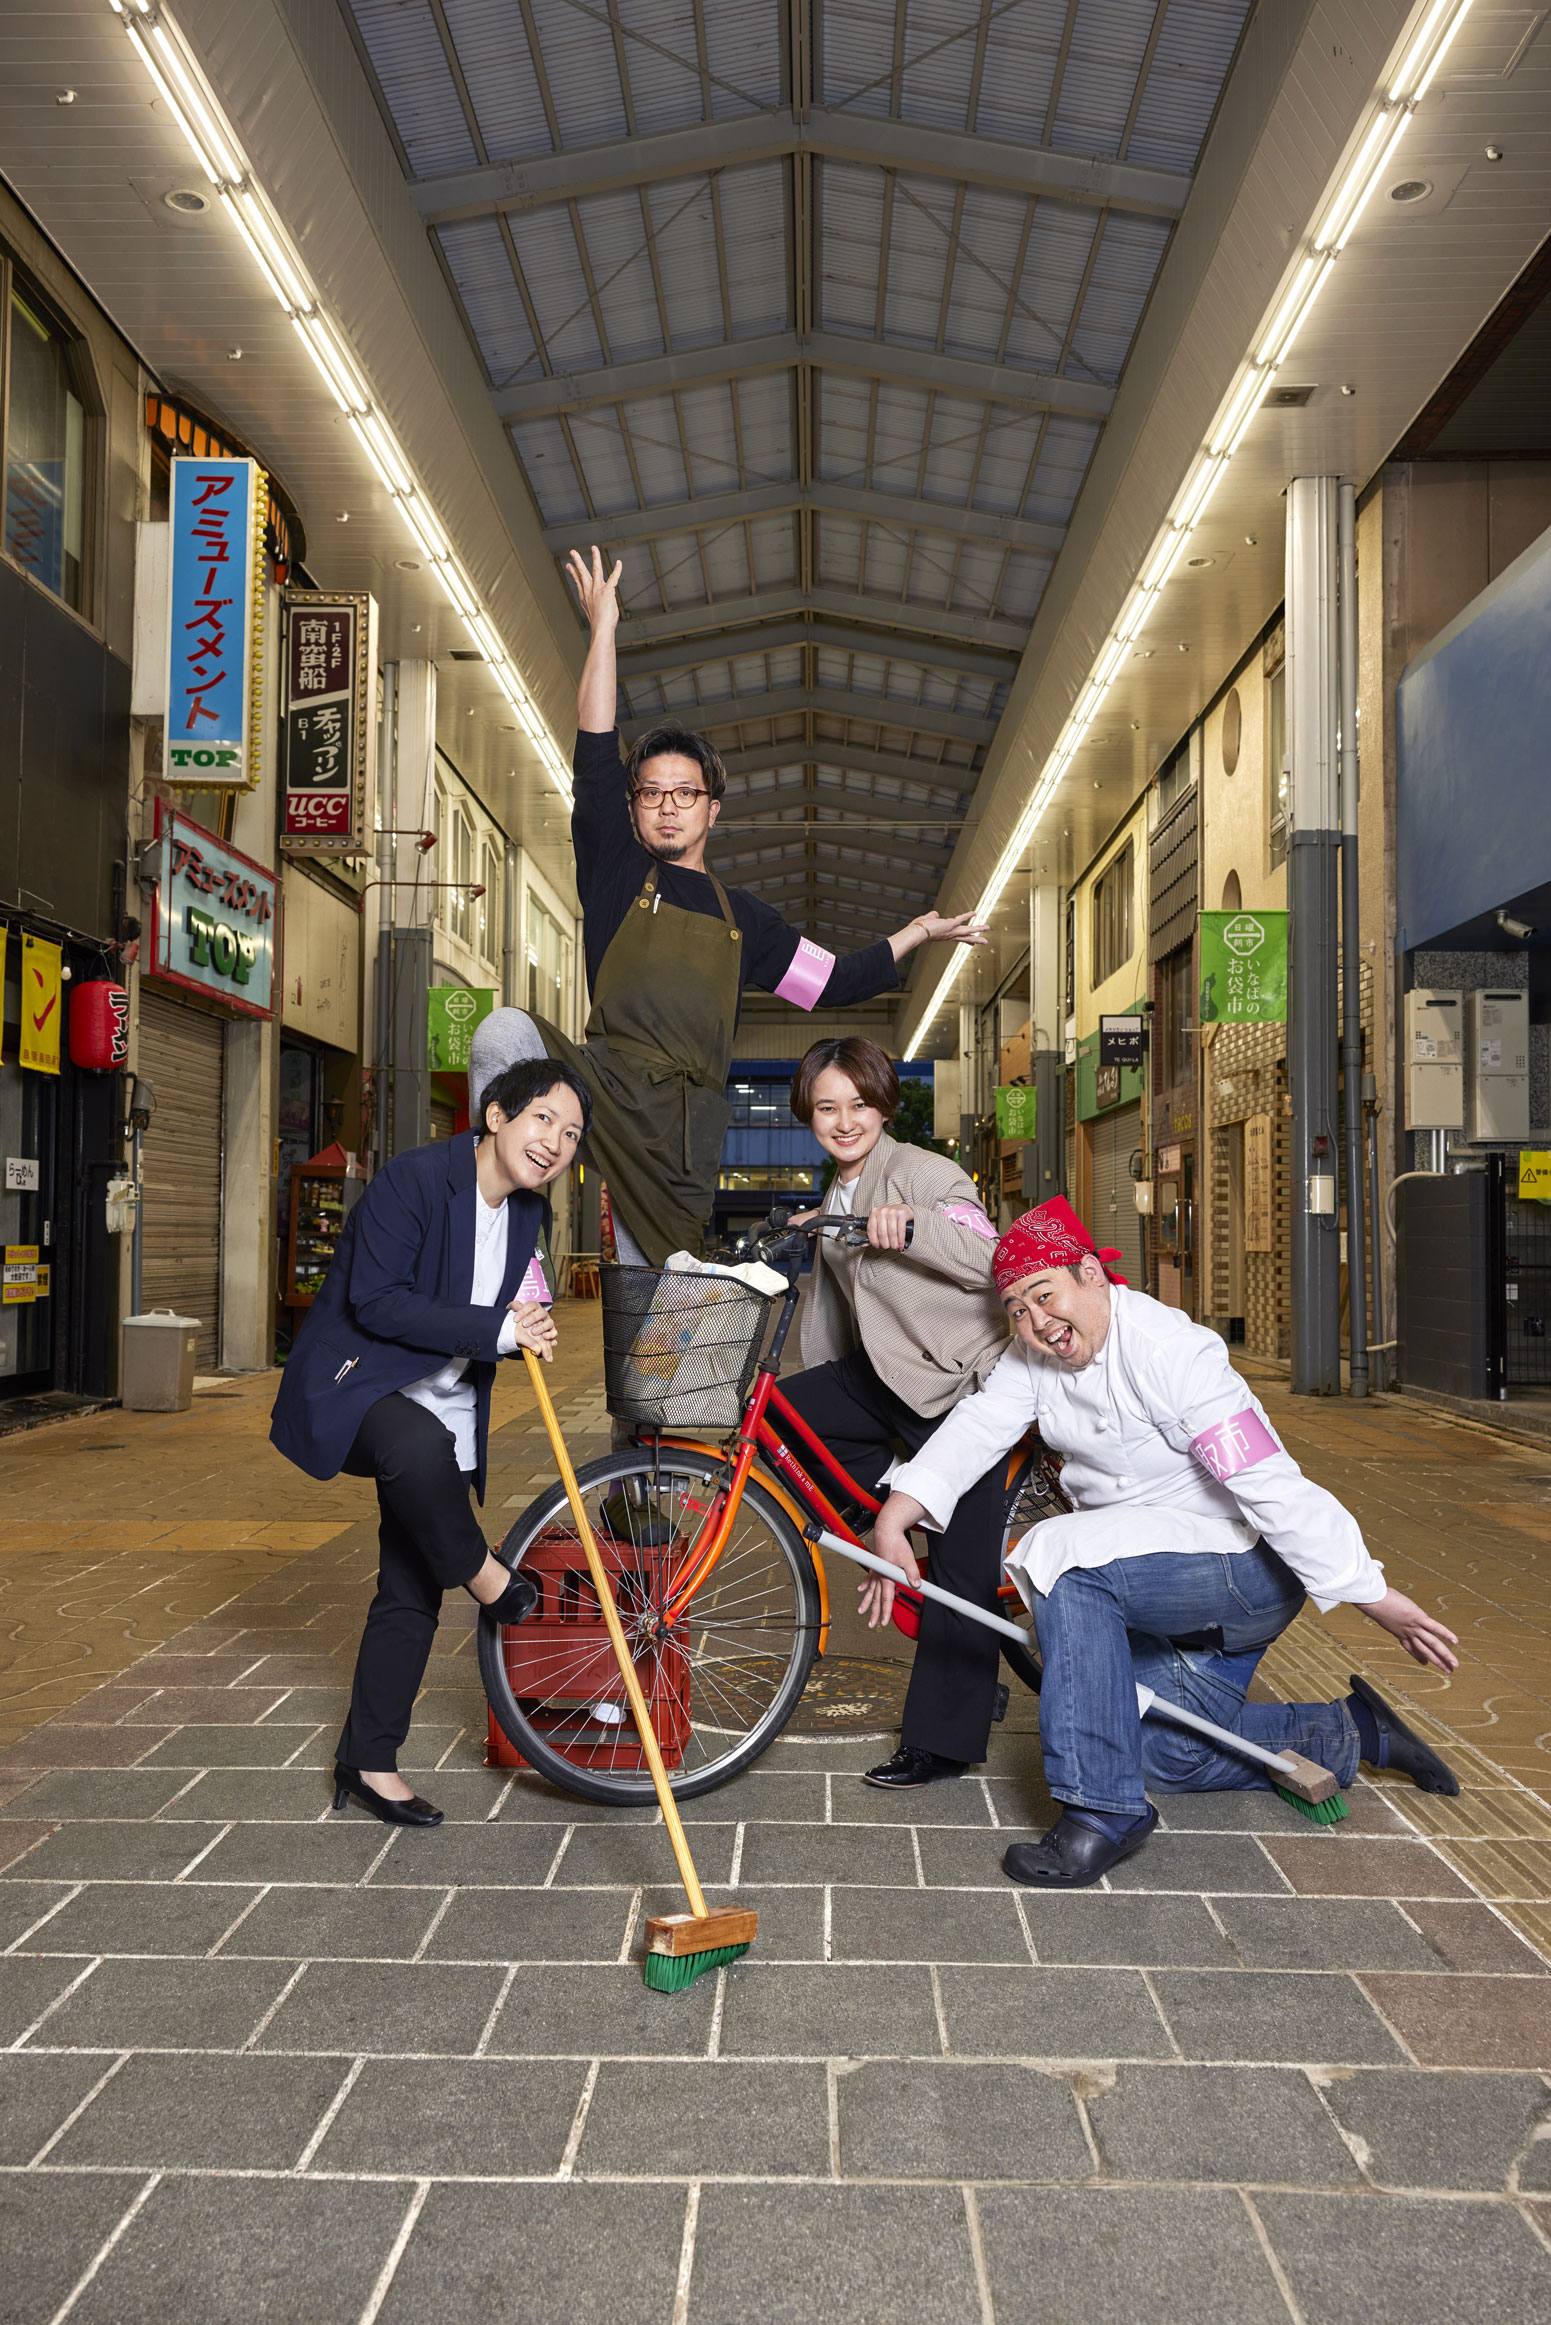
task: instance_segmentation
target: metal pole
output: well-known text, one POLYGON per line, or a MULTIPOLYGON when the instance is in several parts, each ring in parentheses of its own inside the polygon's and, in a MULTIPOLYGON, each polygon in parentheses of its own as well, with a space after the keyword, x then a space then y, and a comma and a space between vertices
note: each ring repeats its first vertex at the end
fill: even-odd
MULTIPOLYGON (((1368 1205, 1369 1247, 1371 1265, 1373 1337, 1378 1344, 1388 1340, 1383 1279, 1382 1234, 1376 1077, 1369 1073, 1363 1077, 1363 1093, 1367 1136, 1369 1201, 1368 1205)), ((1374 1386, 1382 1387, 1389 1368, 1381 1355, 1375 1367, 1374 1386)))
POLYGON ((1287 1063, 1292 1109, 1292 1391, 1308 1395, 1337 1394, 1340 1388, 1339 1253, 1337 1207, 1337 945, 1340 812, 1337 754, 1336 479, 1300 476, 1288 487, 1286 579, 1287 722, 1290 765, 1289 930, 1287 1063))
POLYGON ((131 1314, 138 1316, 142 1311, 143 1285, 143 1191, 142 1152, 143 1132, 137 1128, 133 1132, 132 1161, 136 1200, 131 1245, 131 1314))
POLYGON ((1340 634, 1340 774, 1343 1026, 1341 1061, 1345 1126, 1350 1395, 1366 1398, 1370 1385, 1366 1301, 1366 1262, 1364 1205, 1358 807, 1359 771, 1357 740, 1357 599, 1354 485, 1343 480, 1338 487, 1338 546, 1340 634))
POLYGON ((377 870, 380 883, 375 1003, 376 1031, 376 1164, 380 1168, 391 1158, 391 994, 393 969, 392 912, 397 842, 390 835, 398 826, 397 767, 397 663, 388 663, 383 674, 382 739, 380 797, 384 804, 383 829, 376 844, 377 870))

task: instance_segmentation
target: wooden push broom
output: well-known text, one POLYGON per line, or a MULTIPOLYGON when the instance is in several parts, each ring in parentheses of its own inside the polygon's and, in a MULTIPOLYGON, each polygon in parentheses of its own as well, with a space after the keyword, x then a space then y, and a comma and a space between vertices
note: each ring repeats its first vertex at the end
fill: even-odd
POLYGON ((524 1350, 526 1364, 583 1549, 655 1788, 690 1909, 688 1913, 653 1917, 647 1920, 646 1985, 660 1992, 680 1991, 704 1973, 731 1963, 746 1953, 756 1933, 757 1914, 748 1908, 709 1908, 702 1893, 646 1703, 617 1610, 614 1594, 594 1537, 574 1471, 556 1417, 540 1360, 532 1350, 524 1350))

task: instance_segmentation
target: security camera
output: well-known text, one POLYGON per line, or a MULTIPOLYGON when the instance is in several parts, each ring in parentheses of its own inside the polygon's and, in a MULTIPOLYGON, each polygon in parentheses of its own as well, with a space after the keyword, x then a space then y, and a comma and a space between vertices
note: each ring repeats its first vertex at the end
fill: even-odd
POLYGON ((1537 932, 1535 927, 1499 908, 1495 914, 1496 923, 1506 935, 1516 940, 1525 941, 1535 936, 1537 932))
POLYGON ((154 1087, 149 1080, 137 1075, 132 1077, 128 1113, 129 1127, 134 1131, 143 1132, 148 1129, 156 1107, 154 1087))

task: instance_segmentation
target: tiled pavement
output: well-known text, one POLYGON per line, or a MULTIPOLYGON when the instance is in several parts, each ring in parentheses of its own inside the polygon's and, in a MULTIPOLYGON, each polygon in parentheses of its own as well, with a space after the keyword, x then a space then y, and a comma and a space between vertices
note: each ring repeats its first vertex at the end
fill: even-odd
MULTIPOLYGON (((896 1801, 858 1784, 877 1746, 857 1736, 787 1737, 747 1777, 694 1805, 691 1833, 707 1886, 757 1905, 761 1931, 749 1960, 672 1998, 647 1994, 636 1953, 642 1916, 673 1897, 662 1831, 482 1767, 483 1717, 467 1616, 450 1606, 408 1755, 449 1822, 424 1835, 330 1814, 325 1778, 372 1562, 363 1488, 313 1488, 263 1451, 259 1384, 226 1383, 223 1402, 169 1422, 116 1414, 39 1432, 4 1449, 22 1699, 0 1765, 0 2321, 589 2319, 716 2325, 722 2320, 1104 2320, 1507 2325, 1551 2317, 1551 2135, 1551 1980, 1542 1951, 1551 1824, 1538 1737, 1551 1727, 1551 1667, 1536 1562, 1551 1525, 1551 1460, 1397 1406, 1308 1408, 1257 1382, 1301 1458, 1351 1500, 1394 1575, 1462 1629, 1470 1660, 1450 1689, 1400 1668, 1361 1619, 1304 1620, 1277 1651, 1273 1682, 1338 1686, 1354 1656, 1425 1705, 1467 1776, 1458 1804, 1362 1783, 1347 1827, 1318 1831, 1265 1793, 1172 1798, 1156 1841, 1103 1890, 1061 1899, 1012 1891, 997 1868, 1006 1840, 1046 1819, 1032 1701, 1017 1697, 981 1775, 896 1801), (55 1706, 48 1591, 63 1616, 65 1680, 111 1636, 108 1685, 55 1706)), ((602 1447, 587 1311, 570 1314, 557 1394, 579 1458, 602 1447)), ((491 1508, 524 1501, 548 1469, 517 1389, 504 1391, 491 1508)), ((836 1653, 879 1652, 847 1625, 836 1653)))

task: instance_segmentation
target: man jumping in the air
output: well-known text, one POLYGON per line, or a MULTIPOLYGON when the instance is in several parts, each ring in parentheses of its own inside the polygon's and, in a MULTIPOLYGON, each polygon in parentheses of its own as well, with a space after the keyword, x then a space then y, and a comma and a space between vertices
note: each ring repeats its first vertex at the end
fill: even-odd
POLYGON ((658 1266, 676 1249, 700 1250, 730 1110, 725 1091, 742 991, 757 986, 805 1010, 847 1007, 898 987, 898 962, 927 940, 984 943, 972 917, 922 913, 894 934, 838 959, 791 927, 773 907, 745 889, 726 889, 704 866, 707 843, 727 781, 720 757, 703 737, 673 720, 656 725, 620 762, 615 645, 621 565, 606 573, 596 546, 589 561, 573 551, 568 569, 592 633, 579 690, 572 835, 591 1004, 584 1042, 576 1044, 548 1020, 509 1008, 493 1012, 474 1034, 469 1073, 471 1107, 477 1108, 484 1088, 514 1059, 546 1054, 576 1068, 593 1096, 589 1151, 608 1187, 621 1260, 658 1266))

